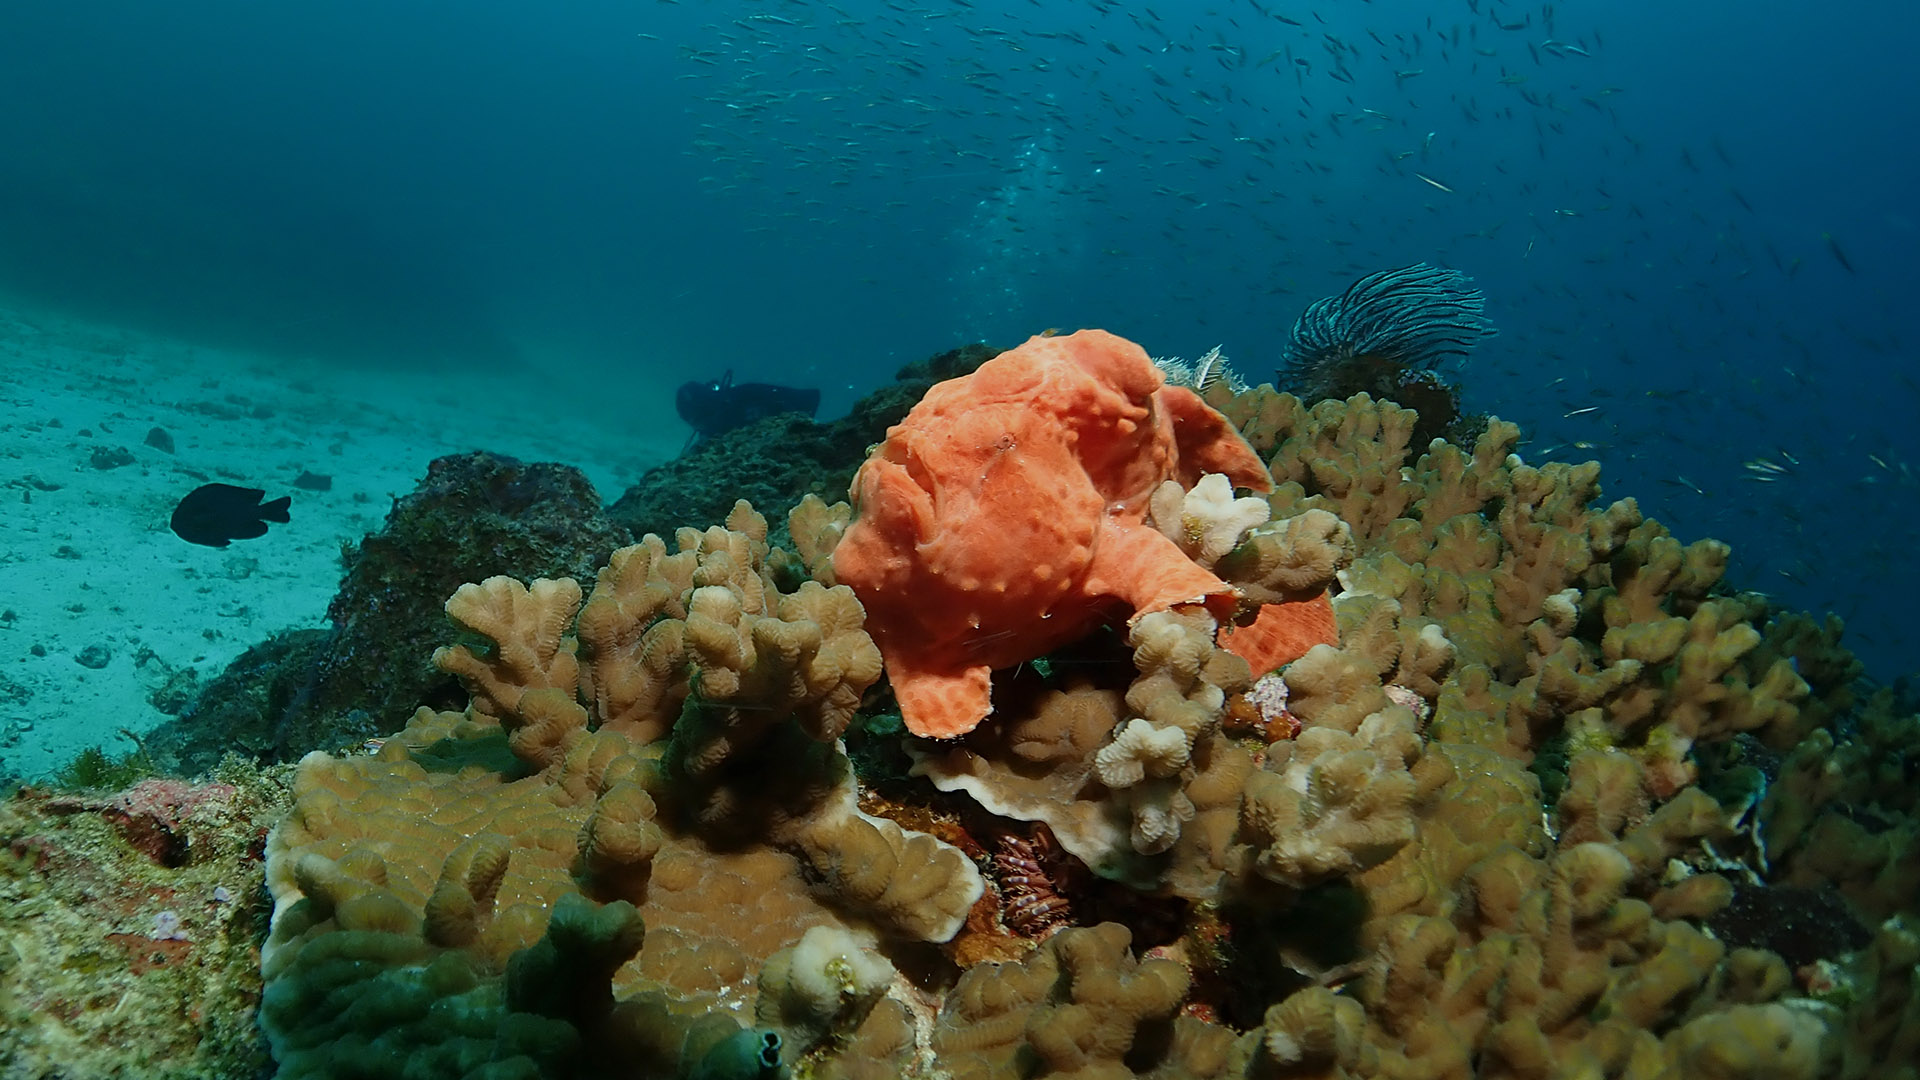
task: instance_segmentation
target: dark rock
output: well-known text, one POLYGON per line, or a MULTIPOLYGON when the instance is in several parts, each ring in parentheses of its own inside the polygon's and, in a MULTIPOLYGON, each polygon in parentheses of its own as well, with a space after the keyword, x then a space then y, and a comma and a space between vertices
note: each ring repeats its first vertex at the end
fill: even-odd
POLYGON ((179 716, 192 706, 202 691, 197 670, 189 666, 166 671, 162 682, 149 692, 147 701, 158 711, 169 716, 179 716))
POLYGON ((304 490, 319 491, 330 491, 333 483, 329 474, 319 474, 303 470, 293 482, 293 486, 304 490))
POLYGON ((1791 968, 1798 968, 1818 959, 1833 959, 1846 952, 1865 947, 1872 940, 1872 933, 1855 918, 1844 899, 1830 885, 1816 888, 1771 884, 1736 883, 1734 896, 1727 906, 1707 921, 1708 928, 1728 946, 1767 949, 1780 955, 1791 968))
POLYGON ((160 427, 154 426, 148 431, 144 439, 144 444, 170 454, 175 453, 175 442, 170 433, 160 427))
POLYGON ((240 420, 245 415, 240 409, 231 405, 209 401, 183 403, 178 407, 183 410, 222 420, 240 420))
POLYGON ((95 670, 102 669, 108 666, 112 658, 112 652, 107 646, 100 644, 92 644, 81 649, 74 657, 75 661, 82 666, 95 670))
POLYGON ((327 614, 335 625, 300 692, 279 717, 271 754, 277 760, 294 760, 310 749, 336 747, 398 730, 417 707, 460 708, 467 702, 464 690, 430 663, 434 648, 452 642, 455 632, 444 613, 445 600, 462 584, 501 574, 521 579, 573 577, 587 588, 612 551, 631 542, 626 532, 608 520, 597 492, 579 470, 558 464, 526 464, 484 451, 435 459, 418 489, 395 502, 384 528, 343 553, 348 569, 327 614))
POLYGON ((95 446, 91 452, 89 459, 90 466, 98 470, 108 470, 132 464, 135 460, 131 452, 125 447, 115 447, 95 446))
POLYGON ((143 739, 143 746, 157 770, 170 775, 193 776, 209 771, 229 750, 263 761, 272 758, 281 718, 301 694, 331 636, 328 630, 286 631, 250 648, 204 686, 172 718, 160 724, 143 739))
POLYGON ((823 423, 793 413, 771 417, 710 438, 680 458, 648 471, 608 509, 608 517, 638 537, 650 532, 670 538, 679 526, 704 527, 722 522, 737 499, 746 498, 768 519, 778 541, 789 510, 809 491, 831 502, 844 499, 854 473, 893 423, 898 423, 934 383, 970 373, 999 351, 976 343, 901 368, 895 381, 860 400, 845 418, 823 423))

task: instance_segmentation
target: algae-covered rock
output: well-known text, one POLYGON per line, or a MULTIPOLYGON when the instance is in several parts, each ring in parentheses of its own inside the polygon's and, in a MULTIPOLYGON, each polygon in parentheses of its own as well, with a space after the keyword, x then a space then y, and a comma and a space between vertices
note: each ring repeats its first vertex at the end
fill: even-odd
POLYGON ((416 490, 396 501, 382 529, 343 549, 345 574, 327 614, 334 627, 319 640, 289 634, 278 649, 257 646, 209 686, 183 716, 193 733, 169 734, 164 742, 185 771, 201 768, 212 745, 230 736, 231 746, 267 760, 292 761, 311 749, 335 749, 395 731, 420 704, 447 705, 466 699, 451 677, 432 667, 432 651, 447 635, 446 599, 462 583, 501 574, 527 578, 590 577, 608 551, 627 543, 628 536, 604 515, 599 494, 579 469, 556 464, 523 462, 478 450, 434 460, 416 490))
POLYGON ((280 720, 300 696, 331 638, 327 630, 287 630, 249 648, 197 693, 177 717, 164 722, 143 739, 143 747, 157 770, 174 775, 195 776, 213 767, 227 752, 238 752, 262 761, 275 758, 280 720))

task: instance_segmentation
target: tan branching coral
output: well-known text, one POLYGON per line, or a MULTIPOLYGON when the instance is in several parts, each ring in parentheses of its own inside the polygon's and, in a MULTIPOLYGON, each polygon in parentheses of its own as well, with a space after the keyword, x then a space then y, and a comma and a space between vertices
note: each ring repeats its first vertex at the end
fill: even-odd
POLYGON ((1010 715, 953 743, 915 745, 916 771, 944 790, 965 790, 990 811, 1014 818, 1047 823, 1060 845, 1100 873, 1147 884, 1167 869, 1138 857, 1162 855, 1175 847, 1196 810, 1184 789, 1201 773, 1201 761, 1219 729, 1228 694, 1245 689, 1249 681, 1245 662, 1215 643, 1216 621, 1200 607, 1189 610, 1158 612, 1137 619, 1129 634, 1137 676, 1122 695, 1090 687, 1045 692, 1028 703, 1010 698, 1010 715))
MULTIPOLYGON (((1340 579, 1341 648, 1316 650, 1286 669, 1287 706, 1308 741, 1316 728, 1350 733, 1382 707, 1385 688, 1400 684, 1437 707, 1409 776, 1411 836, 1388 858, 1349 877, 1375 912, 1358 931, 1363 948, 1382 950, 1359 984, 1368 1025, 1359 1045, 1338 1061, 1278 1075, 1567 1075, 1577 1061, 1608 1076, 1813 1075, 1809 1049, 1821 1026, 1806 1013, 1772 1006, 1788 985, 1771 954, 1724 949, 1698 929, 1733 893, 1728 876, 1689 869, 1712 844, 1727 843, 1741 807, 1723 808, 1692 786, 1695 747, 1750 732, 1774 740, 1808 725, 1798 708, 1809 692, 1783 659, 1797 648, 1803 670, 1826 649, 1812 634, 1762 648, 1755 624, 1766 608, 1718 587, 1727 559, 1723 544, 1680 545, 1627 500, 1599 506, 1596 467, 1520 462, 1515 427, 1494 420, 1470 452, 1438 441, 1412 461, 1394 408, 1360 397, 1311 409, 1264 389, 1218 400, 1286 482, 1273 498, 1276 519, 1316 506, 1342 515, 1358 550, 1340 579), (1554 783, 1557 813, 1541 817, 1542 795, 1518 765, 1530 762, 1554 783), (1745 1039, 1771 1049, 1758 1057, 1730 1052, 1745 1039), (1398 657, 1382 629, 1397 626, 1398 657)), ((1789 765, 1768 804, 1797 858, 1806 860, 1817 804, 1837 801, 1847 766, 1818 770, 1822 748, 1789 765)), ((1874 848, 1873 839, 1819 840, 1820 854, 1874 848)), ((1866 863, 1878 869, 1899 864, 1884 842, 1866 863)), ((1880 896, 1912 891, 1881 876, 1880 896)), ((1832 878, 1806 861, 1807 881, 1832 878)))
POLYGON ((1374 956, 1356 993, 1370 1023, 1364 1042, 1336 1063, 1352 1075, 1487 1076, 1486 1069, 1551 1072, 1590 1060, 1629 1076, 1662 1076, 1703 1054, 1719 1039, 1762 1037, 1787 1052, 1780 1076, 1815 1076, 1805 1053, 1819 1026, 1798 1013, 1782 1028, 1781 1011, 1739 1012, 1777 999, 1787 985, 1777 957, 1749 952, 1728 952, 1693 926, 1727 897, 1726 881, 1708 873, 1666 882, 1674 860, 1704 836, 1723 836, 1724 818, 1716 803, 1697 791, 1650 810, 1636 761, 1624 754, 1594 750, 1575 759, 1572 780, 1560 800, 1558 850, 1542 834, 1535 779, 1495 750, 1430 742, 1414 771, 1414 837, 1398 854, 1354 878, 1375 913, 1361 933, 1374 956), (1701 1016, 1726 1017, 1706 1025, 1701 1016))
POLYGON ((1835 886, 1872 922, 1903 913, 1911 918, 1920 907, 1920 824, 1920 789, 1911 780, 1920 758, 1920 722, 1899 707, 1892 689, 1882 689, 1859 711, 1853 732, 1841 740, 1825 729, 1815 729, 1787 756, 1760 807, 1764 853, 1783 882, 1806 887, 1835 886))
MULTIPOLYGON (((1483 728, 1476 738, 1495 739, 1524 756, 1574 726, 1641 759, 1650 793, 1670 795, 1691 781, 1691 745, 1748 731, 1763 733, 1791 729, 1808 690, 1777 652, 1758 670, 1748 659, 1760 642, 1748 605, 1709 596, 1727 566, 1727 548, 1710 540, 1682 546, 1629 499, 1597 507, 1597 465, 1526 465, 1512 454, 1518 430, 1493 420, 1470 453, 1439 442, 1413 463, 1396 433, 1405 422, 1396 409, 1361 396, 1304 410, 1285 396, 1258 389, 1235 399, 1227 415, 1246 420, 1253 444, 1271 454, 1275 477, 1300 486, 1273 496, 1277 518, 1317 505, 1341 514, 1360 550, 1343 578, 1349 597, 1372 596, 1398 602, 1403 626, 1438 625, 1463 673, 1483 670, 1489 678, 1478 709, 1503 732, 1483 728), (1383 521, 1379 505, 1354 503, 1352 492, 1397 493, 1405 484, 1413 495, 1390 494, 1394 518, 1383 521), (1334 478, 1323 462, 1363 471, 1362 477, 1334 478)), ((1357 663, 1334 672, 1323 657, 1289 671, 1289 684, 1313 710, 1316 680, 1331 687, 1362 679, 1357 663)), ((1443 709, 1435 723, 1459 733, 1465 713, 1443 709)), ((1368 703, 1345 709, 1348 725, 1377 707, 1368 703)))
POLYGON ((568 631, 581 603, 581 589, 572 579, 537 579, 530 587, 510 578, 493 577, 480 584, 465 584, 447 601, 446 612, 458 627, 482 639, 471 645, 460 644, 435 651, 435 665, 461 678, 477 701, 477 710, 497 718, 517 710, 521 694, 531 689, 558 688, 571 693, 578 680, 574 643, 568 631))
POLYGON ((1327 511, 1310 509, 1283 520, 1277 527, 1255 533, 1248 542, 1233 550, 1215 566, 1218 573, 1236 586, 1251 603, 1278 603, 1317 594, 1335 582, 1336 575, 1352 561, 1355 549, 1351 529, 1340 519, 1327 511))
POLYGON ((1323 987, 1312 987, 1293 994, 1267 1010, 1260 1028, 1249 1036, 1251 1042, 1243 1051, 1249 1059, 1247 1075, 1251 1077, 1317 1077, 1340 1078, 1374 1075, 1363 1056, 1367 1048, 1363 1038, 1365 1014, 1359 1003, 1323 987))
POLYGON ((965 973, 943 1003, 933 1035, 934 1048, 948 1073, 959 1080, 997 1080, 1037 1074, 1094 1078, 1133 1076, 1132 1067, 1152 1068, 1154 1057, 1165 1056, 1173 1018, 1188 989, 1189 976, 1179 964, 1165 960, 1136 961, 1128 947, 1132 935, 1122 925, 1107 923, 1091 928, 1069 929, 1052 937, 1022 964, 979 966, 965 973))
MULTIPOLYGON (((808 493, 789 514, 789 531, 794 548, 791 555, 805 572, 823 585, 830 586, 837 584, 833 572, 831 555, 851 522, 852 506, 844 501, 828 504, 816 494, 808 493)), ((785 555, 784 549, 778 549, 775 555, 785 555)))
POLYGON ((1128 850, 1129 817, 1124 803, 1111 797, 1093 775, 1094 758, 1127 715, 1122 692, 1074 681, 1063 688, 1025 692, 1007 716, 955 741, 908 746, 915 776, 924 776, 940 790, 965 792, 990 812, 1014 819, 1047 823, 1062 847, 1093 868, 1105 871, 1128 850))
POLYGON ((669 556, 661 538, 650 534, 639 543, 616 551, 598 574, 597 584, 578 618, 577 630, 587 662, 587 688, 600 724, 647 743, 665 734, 691 688, 685 641, 686 609, 682 598, 689 592, 698 554, 686 551, 669 556))
POLYGON ((1413 718, 1403 707, 1391 706, 1364 719, 1352 735, 1333 726, 1309 726, 1294 741, 1271 746, 1265 768, 1249 777, 1242 806, 1242 841, 1250 847, 1251 870, 1270 881, 1297 889, 1362 872, 1387 860, 1414 837, 1412 802, 1417 787, 1409 769, 1422 753, 1413 718))
POLYGON ((807 821, 795 835, 795 845, 815 875, 849 908, 903 934, 926 941, 945 941, 955 936, 984 889, 984 882, 973 863, 957 850, 924 833, 907 830, 892 821, 863 814, 852 806, 853 793, 848 787, 843 805, 807 821))
POLYGON ((1303 722, 1332 730, 1357 731, 1362 721, 1392 704, 1384 689, 1384 678, 1398 657, 1365 652, 1358 648, 1337 648, 1317 646, 1285 671, 1289 710, 1303 722))
POLYGON ((1221 473, 1208 473, 1189 490, 1173 480, 1164 481, 1151 496, 1149 521, 1198 564, 1209 569, 1242 543, 1248 532, 1267 521, 1271 510, 1265 498, 1251 496, 1234 498, 1232 481, 1221 473))
MULTIPOLYGON (((634 912, 633 948, 601 975, 631 1008, 582 1009, 583 1002, 489 1005, 504 1033, 521 1009, 576 1027, 655 1014, 641 1003, 659 992, 714 1008, 745 1008, 708 980, 732 968, 746 974, 814 926, 842 933, 848 919, 879 935, 938 941, 953 935, 984 886, 975 866, 949 844, 857 811, 848 765, 836 739, 881 668, 852 593, 809 580, 784 593, 769 576, 765 522, 741 502, 725 528, 680 531, 674 555, 655 536, 615 554, 586 608, 573 581, 519 583, 500 578, 462 589, 448 606, 458 625, 483 639, 436 655, 475 695, 467 714, 422 713, 373 757, 309 756, 296 776, 293 813, 273 834, 268 858, 277 911, 265 961, 267 980, 289 1004, 268 1017, 282 1047, 339 1045, 341 1025, 302 1016, 294 1006, 345 954, 360 958, 376 981, 381 960, 447 969, 436 994, 481 993, 524 955, 559 973, 577 967, 568 950, 582 935, 561 926, 559 911, 587 900, 634 912), (728 908, 728 881, 738 876, 743 911, 728 908), (585 669, 575 662, 576 632, 588 647, 585 669), (669 957, 697 957, 693 976, 669 957)), ((707 1054, 745 1030, 735 1021, 698 1038, 663 1021, 680 1053, 707 1054)), ((872 1007, 874 968, 860 984, 860 1008, 837 1012, 830 1031, 849 1035, 872 1007)))
MULTIPOLYGON (((1270 498, 1280 516, 1297 506, 1328 509, 1353 528, 1356 536, 1372 540, 1411 508, 1423 489, 1402 476, 1416 417, 1411 411, 1389 403, 1376 403, 1363 393, 1348 403, 1327 400, 1304 412, 1292 395, 1276 395, 1281 411, 1292 415, 1274 425, 1277 443, 1269 443, 1258 429, 1245 431, 1257 449, 1273 450, 1268 465, 1278 486, 1270 498)), ((1262 387, 1249 397, 1271 392, 1262 387)))

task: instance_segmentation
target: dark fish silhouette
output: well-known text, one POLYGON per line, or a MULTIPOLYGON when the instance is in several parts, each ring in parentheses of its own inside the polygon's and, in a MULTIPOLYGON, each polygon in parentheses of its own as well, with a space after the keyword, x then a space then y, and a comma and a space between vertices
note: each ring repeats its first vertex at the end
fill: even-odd
POLYGON ((678 388, 676 403, 678 415, 695 430, 689 444, 745 425, 766 417, 783 413, 798 412, 813 417, 819 405, 820 390, 812 388, 798 388, 762 383, 734 384, 730 369, 716 382, 686 382, 678 388))
POLYGON ((183 539, 196 544, 213 547, 226 547, 231 540, 257 538, 268 531, 268 522, 288 522, 291 496, 283 496, 269 502, 262 502, 265 491, 220 483, 208 483, 196 489, 183 498, 174 511, 170 522, 172 530, 183 539))

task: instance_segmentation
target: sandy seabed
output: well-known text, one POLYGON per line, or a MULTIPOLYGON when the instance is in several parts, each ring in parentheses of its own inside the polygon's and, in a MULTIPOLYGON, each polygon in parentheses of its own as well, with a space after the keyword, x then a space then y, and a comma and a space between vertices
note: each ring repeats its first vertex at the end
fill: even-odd
POLYGON ((476 449, 581 467, 609 501, 644 470, 677 452, 683 431, 668 418, 621 429, 565 414, 562 403, 509 376, 315 368, 0 308, 0 779, 44 777, 92 745, 116 754, 133 750, 133 738, 168 718, 149 698, 192 668, 203 685, 246 649, 282 629, 325 626, 325 609, 339 582, 341 546, 381 527, 393 499, 413 489, 435 456, 476 449), (223 549, 187 544, 168 529, 170 513, 186 492, 212 481, 266 489, 268 498, 292 494, 291 522, 223 549), (303 471, 330 477, 329 491, 294 488, 303 471), (146 443, 156 426, 172 436, 172 452, 146 443))

